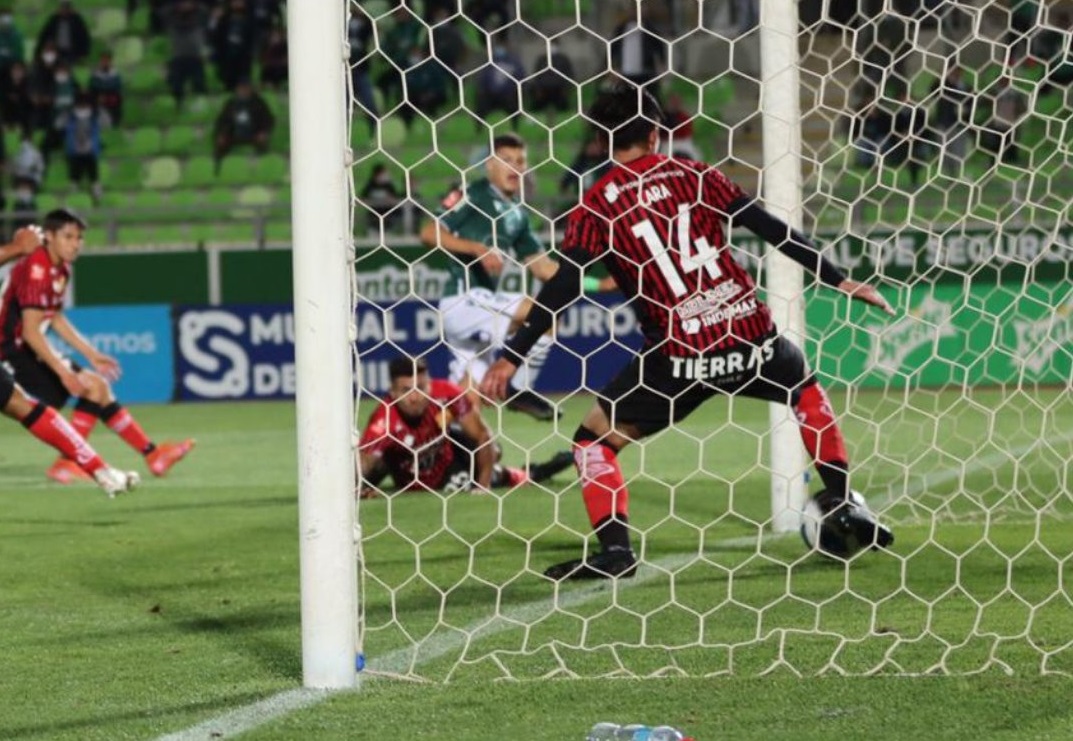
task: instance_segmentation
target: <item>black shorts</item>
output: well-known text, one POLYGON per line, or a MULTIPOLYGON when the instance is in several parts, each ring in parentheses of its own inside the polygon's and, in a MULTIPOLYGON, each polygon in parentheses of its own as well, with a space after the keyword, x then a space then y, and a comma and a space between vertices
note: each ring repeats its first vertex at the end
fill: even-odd
MULTIPOLYGON (((5 359, 12 371, 16 382, 29 394, 51 407, 59 409, 65 405, 71 396, 58 375, 46 364, 38 359, 31 350, 24 348, 7 355, 5 359)), ((72 361, 68 361, 73 372, 82 370, 81 366, 72 361)))
POLYGON ((5 408, 14 393, 16 382, 12 374, 6 365, 0 365, 0 409, 5 408))
POLYGON ((645 437, 684 419, 703 403, 715 395, 741 395, 773 402, 795 405, 802 389, 815 382, 802 353, 794 344, 780 336, 773 334, 755 344, 743 343, 712 353, 685 358, 669 357, 654 350, 640 355, 618 374, 598 395, 598 402, 612 423, 633 425, 645 437))

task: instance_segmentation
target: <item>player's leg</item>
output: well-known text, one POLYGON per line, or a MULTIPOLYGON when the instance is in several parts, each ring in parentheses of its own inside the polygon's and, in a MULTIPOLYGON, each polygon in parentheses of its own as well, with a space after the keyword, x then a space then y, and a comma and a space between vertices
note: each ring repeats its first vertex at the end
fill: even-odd
POLYGON ((192 450, 195 444, 195 440, 153 442, 127 408, 116 399, 108 381, 94 372, 78 369, 87 391, 78 399, 76 410, 80 407, 87 413, 95 413, 102 422, 145 459, 147 467, 156 476, 163 476, 192 450))
POLYGON ((31 434, 58 451, 65 460, 70 460, 90 478, 94 479, 111 496, 133 489, 138 483, 138 475, 118 471, 106 465, 97 453, 55 409, 42 402, 27 396, 15 383, 13 378, 6 371, 0 370, 0 409, 7 416, 21 423, 31 434))
POLYGON ((600 551, 587 557, 554 565, 544 572, 552 580, 605 578, 634 575, 637 561, 632 548, 629 527, 629 491, 618 460, 618 454, 629 442, 646 437, 687 416, 716 391, 672 377, 670 361, 661 355, 653 354, 633 361, 601 391, 597 401, 584 418, 574 437, 574 455, 587 514, 600 544, 600 551))
POLYGON ((825 487, 815 497, 823 512, 832 513, 832 518, 842 520, 842 526, 859 533, 859 540, 885 547, 893 543, 893 534, 865 511, 855 507, 849 498, 849 456, 842 433, 826 393, 810 370, 799 348, 779 335, 758 347, 753 354, 757 376, 741 387, 736 393, 790 405, 798 421, 802 441, 825 487))
MULTIPOLYGON (((534 391, 536 381, 547 360, 553 342, 549 335, 543 335, 537 341, 516 373, 512 381, 511 395, 507 402, 507 408, 527 414, 541 421, 548 421, 562 416, 561 412, 534 391)), ((498 344, 499 348, 525 322, 532 304, 532 299, 522 294, 497 293, 505 300, 501 317, 510 317, 507 326, 501 330, 502 339, 498 344)))

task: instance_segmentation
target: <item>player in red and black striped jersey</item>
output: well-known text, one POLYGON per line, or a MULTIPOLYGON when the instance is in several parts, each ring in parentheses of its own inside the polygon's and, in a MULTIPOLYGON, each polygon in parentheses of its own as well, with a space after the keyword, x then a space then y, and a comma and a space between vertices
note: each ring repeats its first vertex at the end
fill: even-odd
POLYGON ((379 483, 389 475, 399 491, 484 490, 543 481, 571 465, 573 458, 569 452, 560 453, 547 462, 530 466, 528 470, 500 465, 497 461, 498 449, 492 440, 490 431, 464 389, 452 381, 430 378, 425 360, 400 356, 389 364, 390 391, 370 416, 359 443, 358 454, 361 497, 366 498, 376 496, 379 483))
MULTIPOLYGON (((43 222, 44 243, 17 264, 6 281, 0 301, 0 355, 13 371, 16 381, 30 394, 54 409, 62 409, 73 395, 77 400, 70 426, 87 439, 99 419, 144 457, 148 469, 156 476, 162 476, 193 449, 194 440, 155 443, 146 434, 128 410, 117 401, 109 384, 120 376, 121 368, 115 359, 97 349, 82 336, 64 312, 64 295, 69 285, 70 267, 81 251, 86 224, 78 215, 63 208, 48 212, 43 222), (84 369, 58 352, 45 336, 49 328, 93 365, 94 371, 84 369)), ((86 477, 84 469, 68 456, 62 456, 48 470, 46 476, 60 483, 69 483, 86 477)))
POLYGON ((507 382, 536 339, 551 326, 555 313, 578 297, 584 268, 601 260, 637 312, 646 342, 638 357, 602 390, 574 436, 575 455, 588 514, 602 547, 598 554, 551 567, 544 573, 552 579, 632 576, 637 567, 628 532, 628 493, 616 455, 629 441, 641 439, 683 419, 711 396, 737 394, 791 405, 800 423, 802 437, 826 487, 817 497, 832 523, 866 543, 885 548, 894 536, 849 499, 848 454, 830 405, 799 349, 779 334, 750 274, 734 260, 726 241, 732 224, 746 227, 815 274, 821 282, 891 314, 893 309, 873 287, 848 279, 800 233, 770 214, 716 168, 699 162, 657 155, 661 110, 652 96, 630 85, 601 93, 588 116, 609 135, 614 167, 588 190, 568 219, 558 272, 539 292, 525 326, 507 343, 504 356, 489 370, 480 389, 491 398, 503 399, 507 382))

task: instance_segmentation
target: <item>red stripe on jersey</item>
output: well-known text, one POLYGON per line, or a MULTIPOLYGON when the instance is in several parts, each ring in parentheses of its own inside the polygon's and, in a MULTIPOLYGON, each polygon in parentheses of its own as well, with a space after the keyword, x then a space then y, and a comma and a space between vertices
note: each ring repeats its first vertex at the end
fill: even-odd
POLYGON ((768 307, 759 300, 752 276, 736 262, 727 246, 726 229, 729 205, 746 194, 718 170, 702 163, 650 154, 614 168, 586 192, 581 205, 571 214, 561 250, 581 250, 594 259, 602 259, 626 296, 637 296, 634 302, 648 345, 672 356, 691 355, 761 338, 775 329, 768 307))

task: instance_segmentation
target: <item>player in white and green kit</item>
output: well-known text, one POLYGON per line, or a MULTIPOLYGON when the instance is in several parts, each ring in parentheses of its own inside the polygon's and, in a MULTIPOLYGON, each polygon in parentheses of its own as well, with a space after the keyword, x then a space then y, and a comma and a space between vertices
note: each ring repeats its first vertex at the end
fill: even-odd
MULTIPOLYGON (((455 189, 444 199, 439 217, 422 228, 421 239, 426 246, 444 248, 455 258, 450 261, 451 282, 439 304, 445 340, 453 353, 449 378, 465 388, 479 384, 505 341, 526 318, 531 300, 526 289, 529 276, 542 282, 548 280, 559 268, 532 231, 528 213, 519 198, 526 161, 525 142, 515 134, 496 136, 486 166, 486 177, 470 183, 465 189, 455 189)), ((521 370, 508 407, 547 421, 555 416, 555 409, 531 389, 551 345, 549 336, 543 336, 521 370)))

